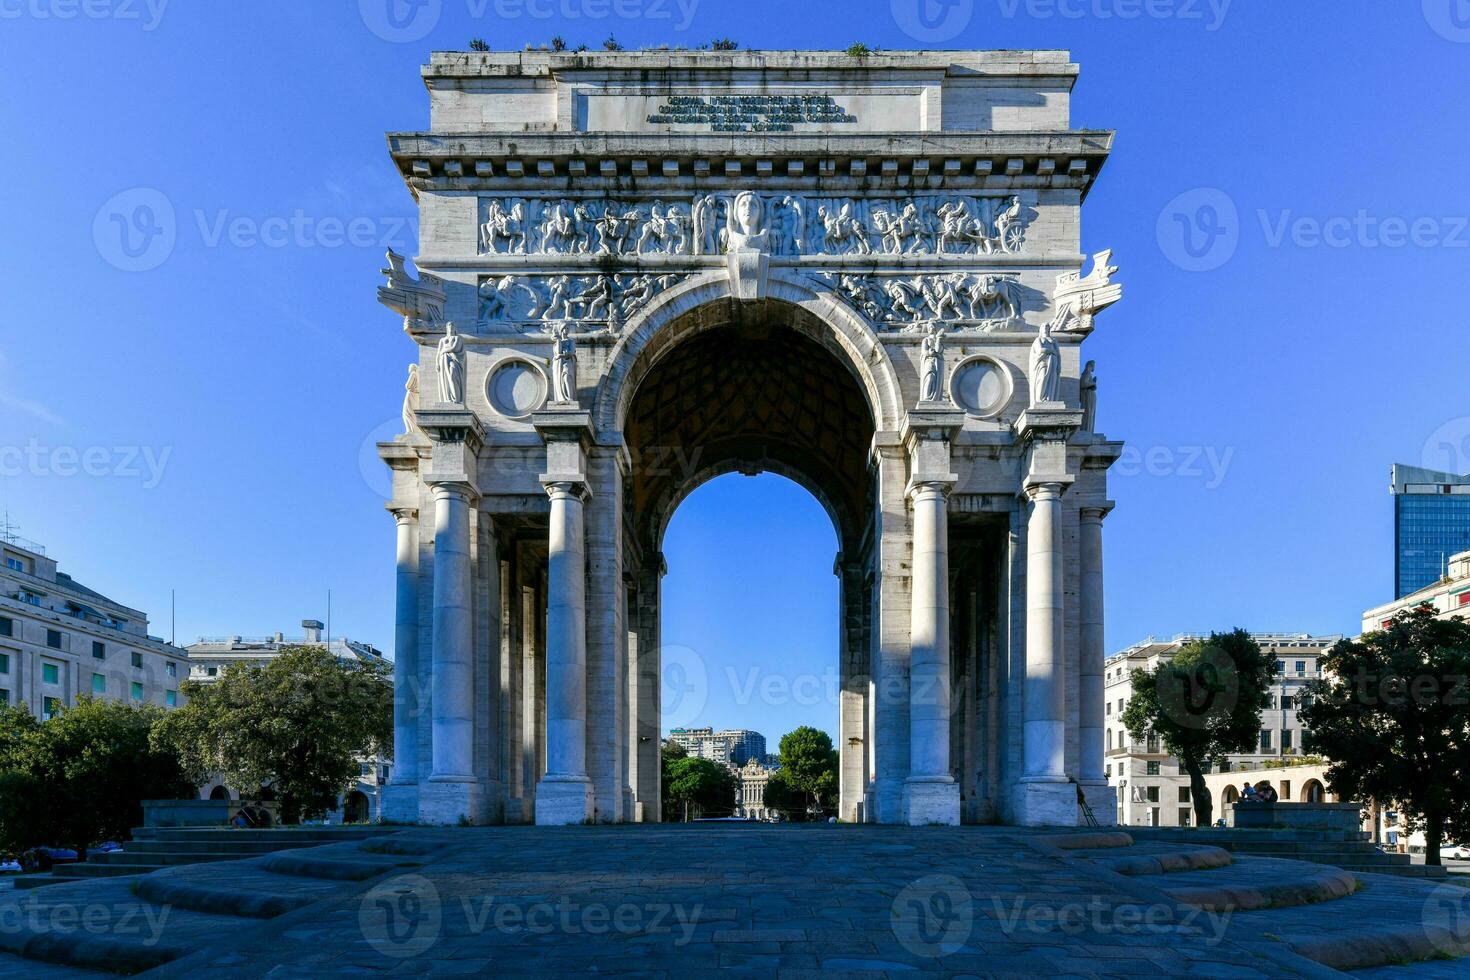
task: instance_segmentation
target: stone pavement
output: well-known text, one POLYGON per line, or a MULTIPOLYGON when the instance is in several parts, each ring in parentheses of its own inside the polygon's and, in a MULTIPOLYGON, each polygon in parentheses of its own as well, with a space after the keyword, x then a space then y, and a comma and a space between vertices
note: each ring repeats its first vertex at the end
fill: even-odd
POLYGON ((347 973, 524 975, 589 971, 687 977, 717 970, 787 976, 832 972, 861 976, 922 972, 1004 976, 1120 976, 1188 974, 1205 977, 1319 976, 1329 972, 1224 916, 1189 910, 1125 878, 1037 842, 1040 835, 1008 828, 920 828, 828 826, 637 825, 608 827, 494 828, 412 833, 449 835, 450 851, 419 868, 372 883, 358 900, 328 909, 304 909, 273 922, 244 942, 221 941, 213 950, 165 966, 159 975, 312 977, 347 973))

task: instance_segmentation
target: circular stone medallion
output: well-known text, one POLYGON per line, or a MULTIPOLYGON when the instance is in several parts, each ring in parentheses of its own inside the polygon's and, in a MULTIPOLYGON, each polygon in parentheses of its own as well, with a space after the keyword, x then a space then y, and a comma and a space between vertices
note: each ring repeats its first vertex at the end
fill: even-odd
POLYGON ((524 418, 541 407, 546 399, 549 387, 546 375, 542 368, 533 362, 522 358, 508 358, 493 367, 487 376, 486 385, 487 399, 492 409, 504 416, 515 419, 524 418))
POLYGON ((953 401, 968 413, 981 418, 991 418, 999 414, 1010 401, 1013 388, 1010 372, 1002 363, 986 355, 973 355, 958 364, 951 375, 950 391, 953 401))

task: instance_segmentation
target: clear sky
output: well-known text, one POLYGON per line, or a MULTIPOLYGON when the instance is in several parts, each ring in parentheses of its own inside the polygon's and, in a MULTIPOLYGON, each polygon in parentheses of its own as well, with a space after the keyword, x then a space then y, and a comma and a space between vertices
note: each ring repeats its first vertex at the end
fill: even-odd
MULTIPOLYGON (((1391 598, 1391 462, 1470 471, 1464 276, 1470 256, 1470 138, 1464 107, 1470 71, 1470 25, 1458 0, 949 0, 681 0, 390 0, 323 3, 0 0, 0 119, 5 135, 0 230, 7 285, 0 313, 0 501, 23 534, 43 542, 79 580, 153 614, 155 633, 168 634, 169 589, 178 589, 178 637, 296 630, 302 617, 324 617, 331 587, 334 632, 392 647, 392 531, 372 442, 395 433, 409 343, 374 296, 385 247, 415 252, 412 202, 386 155, 383 132, 424 128, 428 105, 417 70, 429 51, 483 38, 499 49, 547 42, 697 45, 722 36, 756 48, 1066 47, 1083 69, 1073 100, 1074 126, 1117 129, 1117 147, 1083 213, 1084 248, 1113 248, 1127 292, 1086 345, 1099 364, 1101 428, 1131 445, 1111 480, 1118 507, 1107 523, 1107 640, 1112 651, 1151 634, 1240 626, 1257 629, 1352 632, 1363 608, 1391 598), (123 237, 114 215, 139 219, 123 237)), ((698 722, 782 731, 805 720, 831 727, 836 708, 738 698, 751 664, 784 678, 824 676, 837 662, 833 534, 815 503, 777 477, 725 478, 691 496, 671 528, 666 641, 700 649, 711 675, 741 683, 714 685, 698 722)))

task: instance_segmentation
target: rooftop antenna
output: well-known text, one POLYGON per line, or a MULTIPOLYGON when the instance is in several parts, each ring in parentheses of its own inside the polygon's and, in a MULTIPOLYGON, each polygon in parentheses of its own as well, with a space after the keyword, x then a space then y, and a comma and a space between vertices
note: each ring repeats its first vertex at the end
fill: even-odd
POLYGON ((175 590, 171 587, 170 594, 171 618, 171 626, 170 645, 176 645, 176 601, 175 590))
POLYGON ((330 648, 331 632, 331 591, 330 587, 327 591, 326 641, 327 648, 330 648))

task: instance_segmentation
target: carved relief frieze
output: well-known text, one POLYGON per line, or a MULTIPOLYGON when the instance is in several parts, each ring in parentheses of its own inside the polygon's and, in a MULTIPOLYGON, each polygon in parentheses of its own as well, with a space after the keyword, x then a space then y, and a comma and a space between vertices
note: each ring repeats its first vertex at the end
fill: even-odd
POLYGON ((876 326, 921 333, 935 322, 957 323, 981 332, 1021 328, 1026 291, 1015 274, 939 272, 907 275, 882 275, 823 273, 813 276, 816 280, 830 287, 876 326))
POLYGON ((661 292, 688 278, 690 273, 651 274, 647 273, 590 274, 538 273, 480 277, 478 284, 478 322, 482 331, 511 330, 522 332, 547 330, 554 322, 569 321, 601 323, 615 332, 639 309, 661 292))

